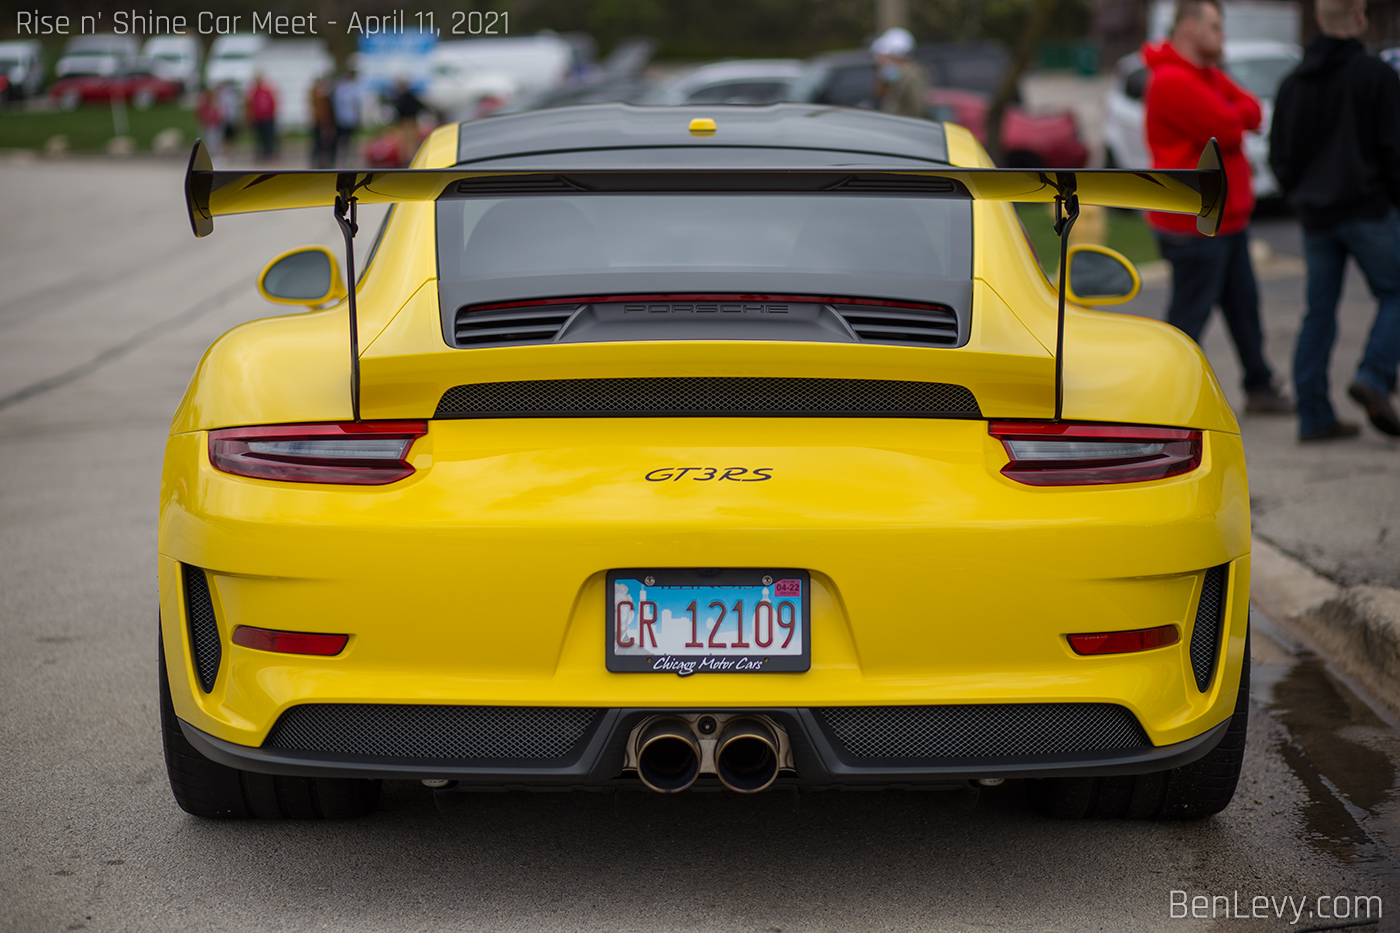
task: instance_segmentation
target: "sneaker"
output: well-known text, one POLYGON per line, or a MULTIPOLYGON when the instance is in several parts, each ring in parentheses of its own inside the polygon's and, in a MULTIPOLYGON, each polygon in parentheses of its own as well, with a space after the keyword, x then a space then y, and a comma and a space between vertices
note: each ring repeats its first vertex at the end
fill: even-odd
POLYGON ((1365 409, 1371 422, 1376 429, 1391 436, 1400 436, 1400 419, 1387 396, 1365 383, 1358 381, 1349 386, 1348 395, 1365 409))
POLYGON ((1246 414, 1293 414, 1295 410, 1294 403, 1272 386, 1265 389, 1260 389, 1248 392, 1245 410, 1246 414))
POLYGON ((1346 422, 1336 421, 1321 431, 1308 434, 1300 434, 1298 439, 1302 442, 1309 442, 1324 441, 1355 437, 1361 432, 1358 425, 1346 422))

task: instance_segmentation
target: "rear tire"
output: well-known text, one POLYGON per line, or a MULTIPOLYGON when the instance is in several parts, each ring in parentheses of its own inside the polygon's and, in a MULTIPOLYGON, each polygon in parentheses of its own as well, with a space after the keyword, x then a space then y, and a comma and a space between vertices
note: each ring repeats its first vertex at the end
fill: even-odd
POLYGON ((1031 782, 1027 790, 1033 807, 1044 816, 1061 819, 1156 819, 1193 820, 1208 817, 1224 810, 1232 799, 1241 772, 1247 731, 1250 670, 1249 641, 1247 636, 1236 706, 1223 739, 1210 753, 1192 763, 1164 771, 1126 776, 1050 778, 1031 782))
POLYGON ((175 800, 185 812, 202 818, 345 819, 363 816, 375 808, 382 788, 379 780, 291 777, 260 774, 229 767, 206 758, 187 741, 175 714, 162 643, 159 654, 159 678, 162 736, 168 777, 175 800))

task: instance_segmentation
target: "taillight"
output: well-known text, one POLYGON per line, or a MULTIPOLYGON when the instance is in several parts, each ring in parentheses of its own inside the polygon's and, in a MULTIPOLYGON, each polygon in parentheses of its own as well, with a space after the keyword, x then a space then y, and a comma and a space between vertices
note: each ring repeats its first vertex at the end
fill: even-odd
POLYGON ((232 643, 245 647, 274 652, 326 656, 338 655, 348 641, 348 635, 281 631, 239 625, 232 634, 232 643))
POLYGON ((1165 625, 1147 629, 1101 633, 1073 634, 1066 636, 1076 653, 1085 655, 1136 652, 1174 645, 1180 641, 1180 635, 1176 625, 1165 625))
POLYGON ((1010 460, 1000 472, 1018 482, 1036 486, 1113 484, 1154 480, 1189 472, 1201 464, 1202 432, 1186 429, 1109 425, 993 421, 988 433, 1002 441, 1010 460))
POLYGON ((395 482, 415 472, 406 458, 413 441, 427 433, 426 421, 384 421, 332 424, 282 425, 211 430, 208 449, 212 466, 226 473, 253 478, 294 482, 363 485, 380 485, 395 482))

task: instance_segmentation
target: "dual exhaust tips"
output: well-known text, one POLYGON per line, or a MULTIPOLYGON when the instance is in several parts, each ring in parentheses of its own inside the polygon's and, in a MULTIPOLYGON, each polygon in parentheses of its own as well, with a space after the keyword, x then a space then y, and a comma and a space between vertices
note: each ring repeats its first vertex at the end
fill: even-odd
POLYGON ((745 716, 730 719, 721 727, 713 716, 701 716, 693 723, 686 718, 668 716, 654 719, 642 725, 634 734, 635 766, 642 783, 651 790, 662 793, 677 793, 690 787, 703 771, 713 771, 727 789, 740 793, 754 793, 767 789, 777 778, 784 749, 780 729, 763 719, 745 716))

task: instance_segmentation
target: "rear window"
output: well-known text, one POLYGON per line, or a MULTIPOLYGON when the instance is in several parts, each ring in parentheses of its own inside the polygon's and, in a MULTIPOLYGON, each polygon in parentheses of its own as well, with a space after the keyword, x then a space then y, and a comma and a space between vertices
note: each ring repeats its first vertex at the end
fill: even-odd
POLYGON ((971 278, 971 208, 968 199, 889 196, 786 194, 763 195, 609 194, 454 199, 438 201, 439 272, 449 282, 588 273, 769 274, 788 280, 795 274, 848 275, 866 281, 886 275, 905 280, 971 278))

